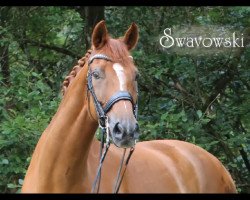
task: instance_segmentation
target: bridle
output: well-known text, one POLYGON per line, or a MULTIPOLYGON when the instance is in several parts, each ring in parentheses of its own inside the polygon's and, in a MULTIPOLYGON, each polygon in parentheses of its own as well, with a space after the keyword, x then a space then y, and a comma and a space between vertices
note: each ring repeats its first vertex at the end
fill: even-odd
MULTIPOLYGON (((92 62, 96 59, 100 59, 112 62, 112 59, 107 56, 103 54, 96 54, 89 58, 88 63, 88 64, 87 87, 93 98, 96 111, 98 116, 98 120, 99 126, 101 130, 101 139, 100 156, 99 165, 98 167, 96 176, 92 186, 92 194, 95 190, 97 185, 97 189, 96 191, 98 194, 100 185, 101 177, 101 171, 102 165, 107 153, 110 146, 109 123, 107 114, 114 104, 121 100, 127 100, 131 102, 133 106, 133 112, 136 119, 137 119, 138 107, 138 101, 134 103, 133 99, 130 93, 126 91, 119 91, 112 95, 106 104, 104 108, 101 105, 96 95, 93 87, 92 78, 92 71, 90 66, 92 62), (105 150, 104 147, 104 138, 106 134, 105 150)), ((134 152, 134 147, 132 147, 126 160, 124 169, 122 175, 121 174, 122 167, 123 165, 126 152, 126 148, 125 147, 123 155, 117 175, 116 182, 114 188, 114 193, 118 193, 124 175, 129 161, 133 152, 134 152)), ((137 90, 137 94, 138 94, 138 90, 136 89, 137 90)))

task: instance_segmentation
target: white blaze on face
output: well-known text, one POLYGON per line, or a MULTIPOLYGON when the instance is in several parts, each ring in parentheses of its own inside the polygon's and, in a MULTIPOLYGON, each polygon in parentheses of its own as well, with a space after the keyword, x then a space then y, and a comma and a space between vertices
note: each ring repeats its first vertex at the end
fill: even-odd
POLYGON ((119 81, 120 90, 123 91, 126 89, 126 77, 124 71, 123 66, 122 66, 118 63, 114 63, 113 66, 113 68, 115 71, 119 81))

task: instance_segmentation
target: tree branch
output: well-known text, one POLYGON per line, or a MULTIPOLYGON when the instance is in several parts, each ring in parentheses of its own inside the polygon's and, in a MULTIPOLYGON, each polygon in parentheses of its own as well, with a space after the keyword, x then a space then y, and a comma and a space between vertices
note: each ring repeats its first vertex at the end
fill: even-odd
POLYGON ((31 44, 29 45, 34 46, 47 49, 50 50, 52 50, 63 54, 68 55, 74 58, 79 59, 81 58, 81 55, 79 55, 71 51, 64 48, 53 45, 50 45, 46 44, 31 40, 27 39, 26 38, 23 42, 27 44, 31 44))

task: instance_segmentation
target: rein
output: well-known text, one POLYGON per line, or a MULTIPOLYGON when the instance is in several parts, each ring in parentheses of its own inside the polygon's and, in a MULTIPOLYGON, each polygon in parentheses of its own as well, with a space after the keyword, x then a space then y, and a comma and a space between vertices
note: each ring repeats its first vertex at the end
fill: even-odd
MULTIPOLYGON (((121 100, 128 100, 132 103, 133 107, 133 111, 136 119, 137 119, 138 106, 138 102, 134 103, 132 97, 129 92, 125 91, 119 91, 112 95, 108 102, 106 104, 104 108, 102 107, 100 102, 98 100, 93 87, 92 80, 92 71, 90 66, 94 59, 101 59, 112 62, 112 59, 111 59, 107 56, 103 54, 97 54, 89 58, 88 64, 87 87, 93 98, 96 111, 97 111, 98 117, 98 121, 101 132, 100 156, 99 165, 97 169, 97 172, 93 183, 91 193, 95 193, 94 192, 98 193, 99 191, 101 179, 101 169, 105 158, 107 154, 108 150, 110 146, 110 142, 109 125, 108 118, 107 114, 113 105, 117 102, 121 100), (104 138, 106 134, 106 140, 104 145, 104 138), (97 188, 96 190, 96 186, 97 184, 97 188), (104 147, 105 144, 105 149, 104 147)), ((114 193, 118 193, 121 184, 128 164, 132 154, 134 150, 133 146, 130 150, 130 151, 126 160, 124 169, 122 173, 121 174, 123 164, 124 162, 126 152, 126 148, 124 148, 124 152, 121 161, 119 169, 117 174, 116 181, 113 191, 114 193)))

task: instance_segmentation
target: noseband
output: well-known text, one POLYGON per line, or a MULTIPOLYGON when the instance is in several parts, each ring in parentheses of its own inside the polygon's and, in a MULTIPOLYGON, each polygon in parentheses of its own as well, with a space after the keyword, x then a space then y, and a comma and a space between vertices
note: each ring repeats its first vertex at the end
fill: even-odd
MULTIPOLYGON (((106 104, 104 108, 102 107, 100 102, 97 97, 94 90, 92 80, 92 71, 90 66, 92 62, 96 59, 100 59, 112 62, 112 59, 107 56, 103 54, 97 54, 89 58, 88 65, 87 86, 88 90, 91 94, 93 98, 96 111, 98 115, 98 119, 99 127, 101 128, 102 132, 101 138, 100 157, 99 165, 95 179, 92 188, 92 192, 94 192, 98 180, 99 180, 97 190, 98 193, 99 189, 101 174, 101 168, 109 147, 110 146, 109 131, 109 124, 107 114, 110 110, 114 104, 121 100, 127 100, 131 102, 133 106, 133 112, 136 119, 137 119, 138 106, 138 102, 134 103, 133 99, 130 93, 126 91, 119 91, 112 95, 109 100, 106 104), (106 142, 105 149, 103 152, 104 144, 104 137, 106 133, 106 142)), ((126 167, 131 156, 134 150, 134 148, 132 147, 125 163, 125 169, 122 175, 120 179, 120 177, 126 149, 125 149, 120 167, 118 171, 114 192, 117 193, 121 184, 123 176, 126 170, 126 167)))

